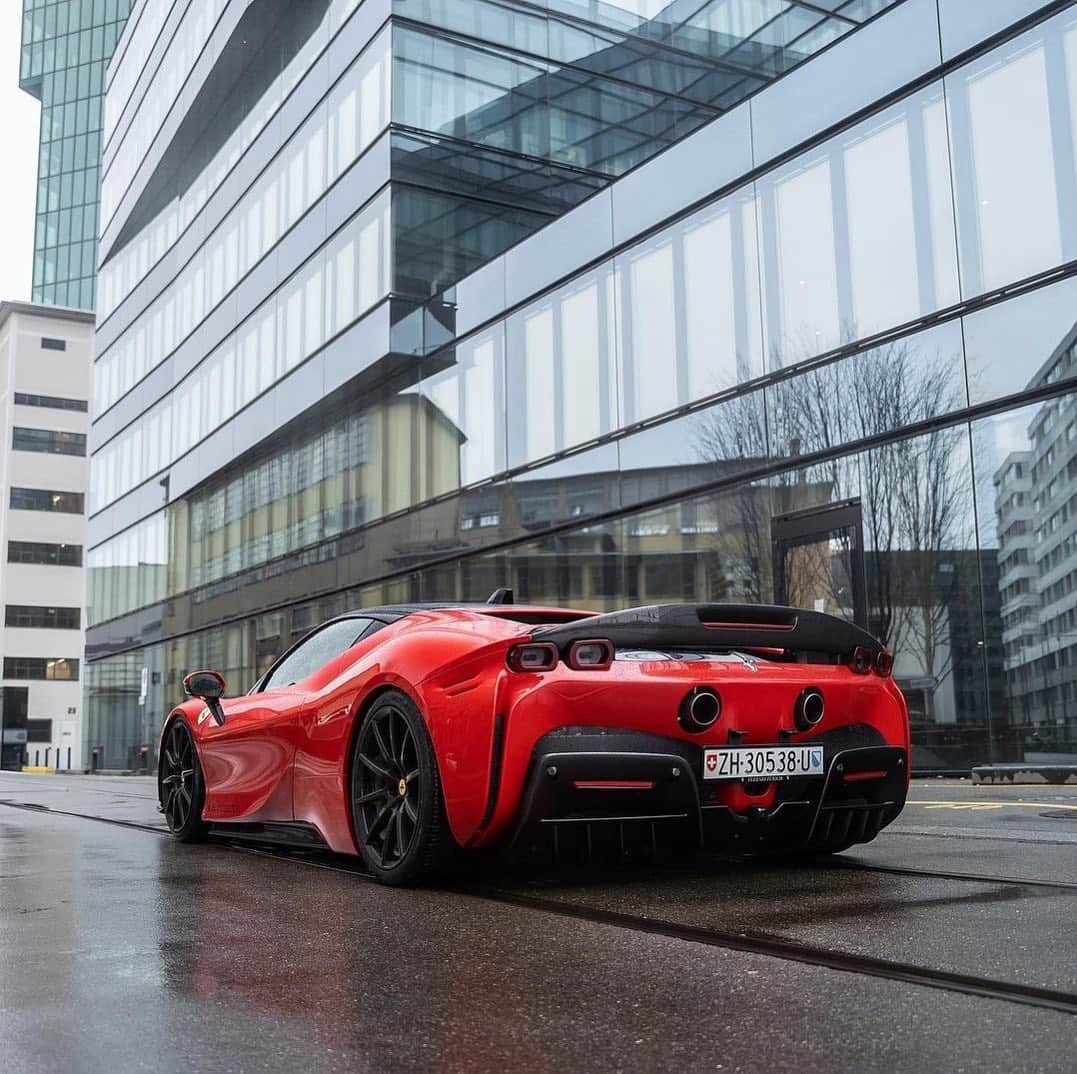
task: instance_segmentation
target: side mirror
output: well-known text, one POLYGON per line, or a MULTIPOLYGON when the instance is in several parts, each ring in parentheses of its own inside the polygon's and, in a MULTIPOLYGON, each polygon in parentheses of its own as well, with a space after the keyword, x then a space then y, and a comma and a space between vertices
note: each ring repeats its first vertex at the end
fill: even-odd
POLYGON ((225 679, 218 672, 209 670, 200 670, 189 673, 183 680, 183 687, 186 695, 204 700, 218 726, 224 723, 225 717, 220 701, 225 691, 226 685, 225 679))

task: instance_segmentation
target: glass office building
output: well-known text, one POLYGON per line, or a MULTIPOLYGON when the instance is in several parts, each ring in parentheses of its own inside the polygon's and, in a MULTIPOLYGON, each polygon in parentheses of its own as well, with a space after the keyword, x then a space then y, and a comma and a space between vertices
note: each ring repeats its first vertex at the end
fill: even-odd
POLYGON ((94 308, 101 149, 105 72, 132 2, 128 0, 23 0, 23 19, 19 85, 41 101, 40 140, 32 286, 33 302, 90 310, 94 308))
POLYGON ((88 738, 106 767, 128 767, 178 697, 186 670, 215 666, 241 691, 291 642, 332 613, 384 601, 479 599, 507 584, 524 600, 602 609, 672 600, 788 601, 856 619, 888 642, 911 713, 918 769, 947 772, 992 759, 1077 759, 1077 330, 1077 6, 1028 0, 863 2, 760 0, 324 0, 296 5, 219 0, 192 6, 137 0, 108 76, 89 520, 88 738))

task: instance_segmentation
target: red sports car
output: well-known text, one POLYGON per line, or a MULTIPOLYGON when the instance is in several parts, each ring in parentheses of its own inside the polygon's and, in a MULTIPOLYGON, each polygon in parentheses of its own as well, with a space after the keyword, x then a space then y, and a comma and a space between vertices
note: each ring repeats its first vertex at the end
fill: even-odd
POLYGON ((775 606, 668 604, 603 614, 511 604, 511 592, 502 589, 485 605, 413 605, 370 608, 326 622, 289 649, 244 696, 223 700, 224 680, 214 671, 194 671, 183 684, 193 699, 174 709, 163 726, 158 777, 161 806, 173 834, 186 841, 214 831, 362 856, 372 873, 387 883, 415 882, 430 876, 459 848, 543 848, 563 854, 597 853, 606 843, 630 852, 640 843, 661 847, 686 837, 691 844, 742 853, 830 853, 873 838, 903 808, 909 780, 909 724, 888 651, 860 627, 822 613, 775 606))

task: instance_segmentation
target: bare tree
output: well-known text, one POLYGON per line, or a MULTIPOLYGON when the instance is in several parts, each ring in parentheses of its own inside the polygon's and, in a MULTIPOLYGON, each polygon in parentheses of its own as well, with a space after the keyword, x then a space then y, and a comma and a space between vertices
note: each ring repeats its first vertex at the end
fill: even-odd
POLYGON ((955 595, 957 572, 940 569, 954 551, 974 547, 970 514, 971 474, 964 426, 939 429, 815 462, 797 460, 870 441, 958 409, 965 403, 958 365, 950 355, 917 353, 903 340, 784 379, 760 392, 737 398, 708 413, 699 428, 696 447, 701 459, 728 466, 733 460, 789 464, 780 473, 720 495, 734 499, 745 557, 756 566, 758 599, 769 596, 770 522, 775 515, 858 496, 863 504, 871 629, 892 647, 913 657, 926 678, 939 685, 953 672, 948 609, 955 595))

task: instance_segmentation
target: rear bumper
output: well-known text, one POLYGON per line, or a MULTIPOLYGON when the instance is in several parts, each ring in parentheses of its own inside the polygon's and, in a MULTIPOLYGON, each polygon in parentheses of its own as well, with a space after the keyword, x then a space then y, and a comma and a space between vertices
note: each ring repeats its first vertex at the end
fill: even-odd
POLYGON ((512 842, 517 849, 593 854, 601 844, 621 850, 689 846, 739 854, 822 851, 857 842, 868 842, 900 813, 906 798, 908 757, 905 748, 872 741, 861 745, 847 727, 840 736, 823 736, 825 775, 781 780, 768 785, 747 785, 766 803, 735 809, 724 803, 716 781, 702 779, 702 748, 692 743, 648 734, 563 728, 542 738, 535 748, 512 842))

